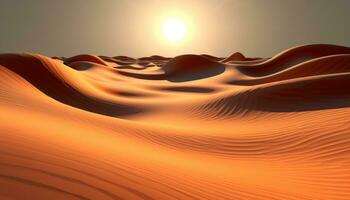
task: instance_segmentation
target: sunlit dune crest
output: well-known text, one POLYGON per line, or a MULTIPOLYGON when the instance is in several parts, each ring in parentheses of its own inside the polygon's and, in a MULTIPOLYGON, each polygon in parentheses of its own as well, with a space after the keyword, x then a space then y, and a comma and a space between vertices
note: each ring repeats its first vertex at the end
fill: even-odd
MULTIPOLYGON (((269 58, 248 57, 237 51, 225 58, 205 54, 197 55, 180 55, 172 58, 155 55, 149 57, 135 58, 124 56, 109 57, 83 54, 71 57, 49 57, 37 54, 0 54, 0 139, 0 199, 96 199, 100 200, 125 199, 169 200, 176 199, 294 200, 347 200, 350 196, 350 47, 321 44, 293 47, 269 58)), ((172 35, 169 40, 182 38, 172 35)))

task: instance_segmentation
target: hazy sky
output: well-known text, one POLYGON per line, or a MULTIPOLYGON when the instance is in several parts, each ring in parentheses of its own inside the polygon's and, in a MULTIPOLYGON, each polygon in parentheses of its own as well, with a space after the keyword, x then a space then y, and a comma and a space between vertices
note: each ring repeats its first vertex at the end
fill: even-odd
POLYGON ((155 54, 170 56, 186 53, 206 53, 221 56, 227 56, 237 50, 249 56, 270 56, 282 50, 298 45, 310 43, 327 43, 350 46, 350 0, 344 0, 191 0, 176 1, 156 0, 0 0, 0 52, 34 52, 52 56, 69 56, 86 53, 112 56, 116 55, 143 56, 155 54), (161 36, 161 25, 163 20, 169 17, 177 17, 184 21, 188 28, 187 35, 183 41, 175 44, 164 41, 161 36))

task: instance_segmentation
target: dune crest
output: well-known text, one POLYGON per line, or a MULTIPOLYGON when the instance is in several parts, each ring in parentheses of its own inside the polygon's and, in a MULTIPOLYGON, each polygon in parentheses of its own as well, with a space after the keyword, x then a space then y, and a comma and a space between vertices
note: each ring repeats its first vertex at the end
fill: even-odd
POLYGON ((171 80, 177 82, 194 80, 214 76, 224 72, 225 66, 219 62, 213 61, 205 57, 197 55, 183 55, 174 58, 168 61, 162 68, 166 76, 171 80))
POLYGON ((350 51, 349 47, 321 44, 314 44, 291 48, 269 58, 250 58, 238 52, 224 58, 205 54, 197 55, 181 55, 171 58, 158 55, 143 57, 80 55, 71 57, 48 57, 36 54, 0 54, 0 199, 97 199, 101 200, 122 199, 175 199, 298 200, 345 200, 350 198, 350 51))
POLYGON ((239 52, 235 52, 237 53, 234 53, 228 57, 223 60, 222 62, 227 63, 225 62, 234 61, 244 61, 246 60, 245 56, 241 53, 239 52))
POLYGON ((264 76, 281 71, 288 68, 300 63, 313 59, 318 58, 325 56, 344 54, 350 54, 350 47, 345 47, 333 45, 319 44, 314 45, 309 45, 301 46, 293 48, 286 50, 267 60, 263 62, 255 64, 241 64, 238 68, 241 72, 249 76, 255 77, 264 76))
POLYGON ((107 66, 108 64, 102 59, 98 57, 93 55, 83 54, 81 55, 79 55, 64 59, 65 64, 69 65, 71 63, 81 61, 91 62, 94 63, 107 66))

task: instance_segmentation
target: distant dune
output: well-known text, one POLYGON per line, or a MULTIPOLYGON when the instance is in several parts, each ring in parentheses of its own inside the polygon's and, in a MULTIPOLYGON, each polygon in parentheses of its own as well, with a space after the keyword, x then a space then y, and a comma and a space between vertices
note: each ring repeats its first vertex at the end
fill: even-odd
POLYGON ((169 200, 173 199, 288 200, 350 200, 350 48, 334 45, 316 44, 291 48, 269 58, 251 58, 237 52, 225 58, 208 55, 181 55, 171 58, 155 55, 149 57, 135 58, 124 56, 109 57, 83 54, 67 58, 25 53, 19 54, 0 54, 0 199, 94 199, 98 200, 121 199, 169 200))

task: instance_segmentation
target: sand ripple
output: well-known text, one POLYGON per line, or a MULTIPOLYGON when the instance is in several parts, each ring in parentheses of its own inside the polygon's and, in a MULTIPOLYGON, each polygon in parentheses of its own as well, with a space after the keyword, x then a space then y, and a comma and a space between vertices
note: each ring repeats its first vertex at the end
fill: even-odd
POLYGON ((144 199, 148 200, 169 199, 210 199, 265 200, 269 199, 292 200, 350 200, 350 48, 332 45, 306 45, 289 49, 269 58, 249 58, 238 52, 226 58, 222 58, 209 55, 181 55, 171 59, 157 55, 141 58, 80 55, 68 58, 60 57, 51 58, 36 54, 0 54, 0 199, 144 199))

